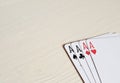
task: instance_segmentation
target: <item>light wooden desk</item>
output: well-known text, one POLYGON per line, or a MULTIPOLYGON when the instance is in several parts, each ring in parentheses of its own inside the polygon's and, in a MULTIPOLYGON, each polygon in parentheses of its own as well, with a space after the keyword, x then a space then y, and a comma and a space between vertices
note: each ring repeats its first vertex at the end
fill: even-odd
POLYGON ((80 78, 79 77, 70 61, 67 56, 62 47, 62 44, 66 43, 66 42, 80 39, 85 37, 89 37, 100 34, 108 32, 120 32, 120 1, 118 0, 98 0, 100 1, 92 0, 87 0, 89 1, 81 0, 0 0, 0 83, 82 83, 80 78))

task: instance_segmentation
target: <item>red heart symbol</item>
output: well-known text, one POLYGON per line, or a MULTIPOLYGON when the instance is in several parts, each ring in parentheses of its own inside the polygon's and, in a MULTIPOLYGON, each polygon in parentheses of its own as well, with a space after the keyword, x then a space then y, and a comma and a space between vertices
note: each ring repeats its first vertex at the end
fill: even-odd
POLYGON ((89 55, 90 55, 90 51, 86 51, 86 54, 89 55))
POLYGON ((95 49, 90 51, 93 52, 91 53, 96 54, 96 50, 95 49))

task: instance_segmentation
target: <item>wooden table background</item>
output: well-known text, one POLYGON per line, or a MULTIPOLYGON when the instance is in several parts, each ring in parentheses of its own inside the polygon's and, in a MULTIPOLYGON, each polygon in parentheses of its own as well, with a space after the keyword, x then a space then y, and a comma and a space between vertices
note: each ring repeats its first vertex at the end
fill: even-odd
POLYGON ((0 83, 82 83, 80 78, 79 77, 65 52, 62 47, 63 44, 70 41, 81 39, 87 37, 89 37, 108 32, 120 32, 120 0, 0 0, 0 83))

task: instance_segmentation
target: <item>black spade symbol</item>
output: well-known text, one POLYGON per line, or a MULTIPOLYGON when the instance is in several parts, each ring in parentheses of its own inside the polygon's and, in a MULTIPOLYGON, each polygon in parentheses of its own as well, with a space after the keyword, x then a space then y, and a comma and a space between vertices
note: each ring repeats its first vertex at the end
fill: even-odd
POLYGON ((84 59, 86 57, 82 54, 80 54, 79 58, 82 59, 84 59))
POLYGON ((73 55, 73 59, 77 59, 77 56, 75 55, 73 55))

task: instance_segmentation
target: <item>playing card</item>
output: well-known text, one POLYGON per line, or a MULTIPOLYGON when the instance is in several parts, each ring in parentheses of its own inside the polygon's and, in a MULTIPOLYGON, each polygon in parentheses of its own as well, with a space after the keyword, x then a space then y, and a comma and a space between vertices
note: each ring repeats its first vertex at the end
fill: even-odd
POLYGON ((116 37, 101 38, 93 39, 89 39, 86 41, 88 46, 89 52, 90 50, 90 55, 88 56, 91 56, 95 65, 97 69, 97 71, 101 79, 102 83, 119 83, 120 81, 119 76, 120 78, 120 65, 119 67, 120 59, 120 51, 119 53, 120 47, 120 43, 119 45, 120 40, 120 36, 114 36, 116 37))

